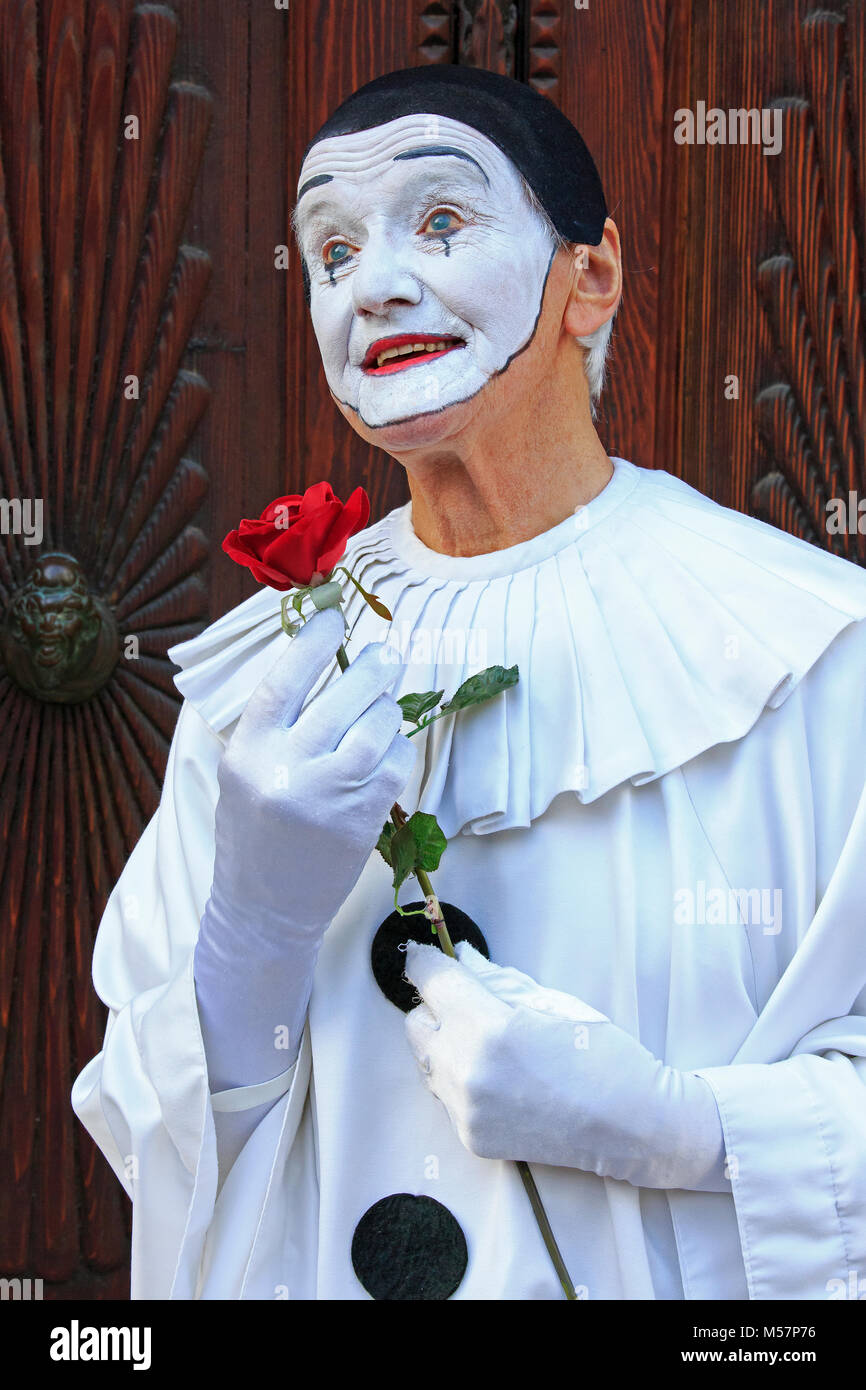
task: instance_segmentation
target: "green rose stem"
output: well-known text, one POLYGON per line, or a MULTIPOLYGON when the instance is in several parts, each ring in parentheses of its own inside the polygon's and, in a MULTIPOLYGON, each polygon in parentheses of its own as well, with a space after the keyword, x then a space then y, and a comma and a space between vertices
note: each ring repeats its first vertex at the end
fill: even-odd
MULTIPOLYGON (((425 914, 431 922, 432 931, 437 937, 440 945, 445 954, 456 959, 456 954, 442 912, 441 907, 427 872, 422 867, 416 867, 413 872, 425 896, 426 905, 425 914)), ((409 818, 399 803, 395 802, 391 809, 391 820, 398 829, 407 823, 409 818)))
MULTIPOLYGON (((528 1164, 521 1160, 515 1160, 516 1166, 531 1204, 535 1218, 567 1300, 577 1302, 577 1296, 545 1211, 540 1194, 528 1164)), ((428 875, 421 867, 413 870, 427 901, 427 914, 444 954, 456 959, 456 953, 445 923, 440 904, 428 875)), ((391 809, 391 818, 397 828, 407 823, 408 817, 399 803, 395 802, 391 809)))
MULTIPOLYGON (((515 1162, 541 1234, 567 1300, 578 1301, 574 1287, 551 1227, 536 1184, 528 1164, 520 1159, 515 1162)), ((427 872, 419 866, 412 870, 425 896, 425 915, 430 920, 432 930, 445 954, 456 959, 456 953, 446 925, 439 901, 427 872)), ((397 830, 407 824, 409 817, 396 801, 391 808, 391 820, 397 830)), ((341 672, 345 672, 350 664, 343 643, 335 654, 341 672)), ((412 735, 448 711, 444 711, 410 731, 412 735)), ((360 590, 360 585, 350 576, 360 590)))
POLYGON ((576 1292, 555 1238, 534 1179, 528 1164, 520 1159, 514 1161, 522 1180, 538 1226, 564 1292, 567 1301, 578 1301, 576 1292))
MULTIPOLYGON (((432 931, 437 936, 443 951, 451 957, 456 959, 456 953, 445 923, 439 902, 426 871, 419 867, 414 872, 424 894, 427 905, 426 914, 431 922, 432 931)), ((396 801, 391 808, 391 821, 398 829, 407 823, 408 815, 396 801)), ((345 672, 350 663, 342 643, 335 654, 341 672, 345 672)))

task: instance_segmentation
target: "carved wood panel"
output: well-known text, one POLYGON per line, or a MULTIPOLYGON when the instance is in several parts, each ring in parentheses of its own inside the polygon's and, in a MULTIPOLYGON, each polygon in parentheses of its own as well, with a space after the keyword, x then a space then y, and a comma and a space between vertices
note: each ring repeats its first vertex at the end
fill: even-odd
POLYGON ((866 368, 863 326, 863 268, 866 129, 863 9, 853 8, 844 16, 816 10, 803 20, 807 97, 780 98, 785 155, 771 164, 773 189, 788 248, 760 264, 758 277, 770 322, 770 333, 783 377, 763 389, 757 399, 758 423, 772 466, 754 485, 753 500, 757 511, 775 524, 859 562, 866 561, 866 519, 857 507, 866 487, 866 368))
POLYGON ((773 0, 736 7, 671 0, 665 78, 665 121, 670 130, 677 108, 743 109, 780 115, 781 149, 767 155, 756 143, 665 145, 663 208, 666 212, 660 291, 671 325, 658 336, 661 356, 656 457, 676 460, 674 470, 724 504, 760 516, 852 559, 863 558, 862 537, 826 531, 824 503, 863 489, 864 383, 862 311, 864 223, 863 0, 816 5, 813 0, 773 0), (736 378, 736 395, 725 394, 728 378, 736 378))
POLYGON ((68 1096, 73 1078, 101 1046, 105 1012, 91 988, 94 931, 109 892, 156 805, 179 703, 166 647, 200 629, 208 605, 200 571, 209 550, 205 535, 192 523, 207 489, 206 471, 184 453, 208 401, 206 381, 180 364, 211 272, 208 256, 181 240, 211 115, 211 96, 200 86, 172 77, 178 20, 166 5, 133 5, 130 0, 4 0, 0 18, 0 467, 4 532, 0 554, 0 709, 6 754, 0 774, 0 869, 5 912, 0 942, 0 1272, 42 1278, 63 1295, 98 1288, 121 1297, 126 1284, 128 1204, 117 1181, 72 1112, 68 1096))

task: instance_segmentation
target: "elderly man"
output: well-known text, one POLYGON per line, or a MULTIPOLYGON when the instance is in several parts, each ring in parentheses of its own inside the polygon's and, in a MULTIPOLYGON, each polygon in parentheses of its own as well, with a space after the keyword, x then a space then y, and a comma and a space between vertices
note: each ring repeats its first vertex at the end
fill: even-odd
POLYGON ((866 879, 865 575, 852 565, 712 502, 672 476, 607 456, 592 425, 610 326, 622 292, 619 241, 592 160, 573 126, 542 96, 489 72, 441 67, 388 74, 349 98, 310 143, 299 175, 295 224, 313 321, 332 398, 355 429, 406 469, 412 501, 351 538, 345 566, 391 610, 391 629, 353 592, 346 605, 355 657, 342 675, 333 662, 344 628, 337 613, 321 611, 290 642, 280 628, 280 593, 267 587, 175 652, 184 698, 160 803, 107 906, 94 953, 94 984, 111 1011, 103 1050, 77 1078, 72 1101, 133 1200, 133 1297, 544 1300, 564 1295, 512 1160, 528 1162, 579 1299, 831 1299, 866 1267, 866 966, 861 923, 866 879), (435 814, 449 841, 435 884, 447 917, 468 924, 457 959, 411 941, 383 973, 376 949, 394 936, 391 876, 374 847, 393 799, 435 814), (401 730, 400 692, 445 689, 489 663, 519 666, 519 684, 498 700, 434 725, 412 743, 401 730))

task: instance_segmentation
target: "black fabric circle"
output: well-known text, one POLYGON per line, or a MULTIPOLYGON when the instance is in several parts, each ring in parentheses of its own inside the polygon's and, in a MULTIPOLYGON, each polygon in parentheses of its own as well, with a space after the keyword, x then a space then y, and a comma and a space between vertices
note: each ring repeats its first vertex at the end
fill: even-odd
MULTIPOLYGON (((375 934, 371 947, 371 962, 374 978, 385 996, 406 1014, 418 1005, 416 987, 403 978, 406 962, 405 950, 399 949, 411 940, 427 945, 435 945, 437 940, 430 927, 429 919, 424 916, 402 916, 395 910, 382 923, 375 934)), ((452 943, 467 941, 486 958, 490 958, 487 943, 477 924, 464 912, 450 903, 440 902, 442 911, 452 943)), ((413 910, 423 908, 425 902, 419 901, 404 905, 413 910)))
POLYGON ((527 180, 558 232, 569 242, 598 245, 602 238, 607 209, 601 180, 595 163, 577 128, 552 101, 526 84, 488 70, 461 65, 439 64, 397 70, 380 76, 351 94, 317 131, 304 153, 304 158, 315 143, 329 137, 368 129, 411 113, 448 116, 476 129, 499 147, 527 180))
POLYGON ((398 1193, 379 1200, 368 1209, 357 1224, 352 1241, 351 1258, 356 1277, 374 1300, 447 1300, 462 1281, 468 1262, 467 1244, 460 1224, 444 1205, 430 1197, 398 1193))

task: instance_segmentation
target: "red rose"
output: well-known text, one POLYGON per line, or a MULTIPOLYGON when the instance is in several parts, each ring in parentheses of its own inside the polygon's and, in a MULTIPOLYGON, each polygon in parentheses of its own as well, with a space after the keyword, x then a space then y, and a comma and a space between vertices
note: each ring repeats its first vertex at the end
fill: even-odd
POLYGON ((319 482, 307 488, 303 495, 288 495, 272 501, 257 520, 242 520, 238 529, 229 533, 223 542, 223 550, 236 562, 249 567, 257 581, 282 591, 309 585, 316 573, 327 576, 344 554, 348 539, 367 525, 370 513, 370 500, 362 487, 357 487, 344 505, 338 500, 328 482, 319 482))

